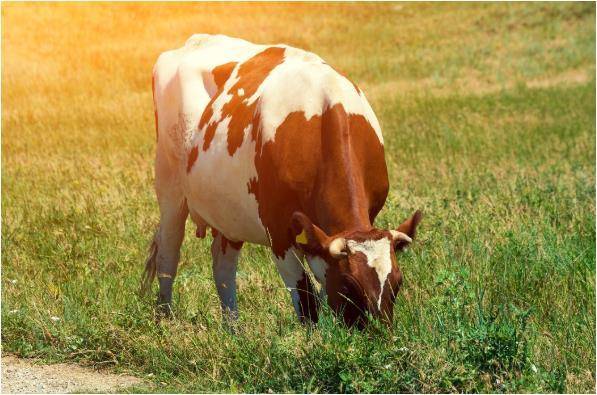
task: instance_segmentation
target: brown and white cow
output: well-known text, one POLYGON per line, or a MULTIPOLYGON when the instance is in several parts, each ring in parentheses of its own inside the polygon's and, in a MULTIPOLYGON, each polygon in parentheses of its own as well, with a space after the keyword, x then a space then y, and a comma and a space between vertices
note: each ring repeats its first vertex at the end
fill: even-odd
POLYGON ((333 310, 341 314, 348 324, 364 324, 366 315, 391 319, 394 300, 403 279, 394 254, 412 241, 421 216, 419 211, 395 230, 377 230, 372 224, 385 202, 389 188, 381 128, 362 91, 315 54, 284 45, 256 45, 243 40, 217 35, 193 35, 182 48, 162 53, 153 70, 153 87, 157 135, 155 185, 161 217, 146 266, 144 282, 146 290, 157 273, 160 288, 158 303, 169 308, 186 218, 189 214, 197 227, 197 237, 205 237, 207 227, 211 227, 214 237, 212 248, 214 278, 224 315, 237 317, 236 270, 240 250, 244 242, 270 246, 279 272, 291 295, 299 319, 316 321, 318 298, 301 262, 304 257, 333 310))

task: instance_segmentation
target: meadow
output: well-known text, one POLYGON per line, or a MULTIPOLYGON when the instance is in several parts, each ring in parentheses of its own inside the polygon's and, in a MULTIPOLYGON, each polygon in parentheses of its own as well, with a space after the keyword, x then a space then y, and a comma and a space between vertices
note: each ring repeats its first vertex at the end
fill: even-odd
POLYGON ((2 4, 2 305, 2 352, 53 361, 71 361, 146 378, 147 385, 130 391, 187 392, 595 392, 595 3, 409 4, 2 4), (413 248, 397 257, 405 277, 391 328, 375 325, 364 333, 347 329, 327 311, 314 328, 298 324, 288 295, 265 247, 244 247, 238 274, 240 321, 235 335, 223 328, 211 272, 210 239, 195 239, 193 226, 188 226, 174 294, 174 319, 155 324, 154 295, 142 297, 137 294, 147 248, 159 218, 153 186, 155 139, 151 93, 151 70, 159 52, 181 46, 192 33, 223 33, 261 43, 284 43, 314 51, 362 87, 382 124, 391 186, 388 202, 375 223, 381 228, 396 224, 419 207, 425 215, 413 248))

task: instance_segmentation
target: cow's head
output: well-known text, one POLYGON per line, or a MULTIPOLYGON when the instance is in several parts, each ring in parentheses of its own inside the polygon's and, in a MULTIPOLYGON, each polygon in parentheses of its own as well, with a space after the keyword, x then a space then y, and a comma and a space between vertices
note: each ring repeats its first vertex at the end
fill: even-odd
POLYGON ((296 236, 297 245, 306 253, 316 278, 325 286, 329 304, 332 309, 343 316, 345 322, 350 326, 355 325, 362 328, 367 321, 367 314, 391 322, 393 314, 394 302, 402 282, 402 275, 396 260, 395 252, 403 250, 410 244, 415 236, 417 227, 422 216, 419 210, 395 230, 371 229, 367 231, 345 232, 331 236, 312 223, 306 215, 299 213, 293 214, 293 226, 296 236))

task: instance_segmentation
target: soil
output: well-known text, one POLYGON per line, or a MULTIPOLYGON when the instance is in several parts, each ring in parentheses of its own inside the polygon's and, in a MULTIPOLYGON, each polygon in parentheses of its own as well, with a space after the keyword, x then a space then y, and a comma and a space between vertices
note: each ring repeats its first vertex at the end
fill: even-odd
POLYGON ((53 393, 92 392, 97 393, 118 392, 134 385, 139 385, 144 382, 136 377, 99 371, 73 364, 57 364, 45 365, 34 359, 24 359, 9 355, 2 355, 1 393, 53 393))

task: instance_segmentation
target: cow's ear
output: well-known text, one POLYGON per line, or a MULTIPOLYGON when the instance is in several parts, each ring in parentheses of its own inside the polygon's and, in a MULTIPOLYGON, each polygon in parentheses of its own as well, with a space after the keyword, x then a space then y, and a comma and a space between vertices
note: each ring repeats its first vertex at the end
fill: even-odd
POLYGON ((422 218, 422 214, 420 210, 417 210, 413 215, 402 223, 397 229, 397 233, 408 236, 407 238, 403 237, 399 237, 395 239, 394 247, 395 251, 401 251, 405 249, 415 237, 417 228, 422 218))
POLYGON ((295 212, 292 217, 292 227, 294 240, 295 244, 307 253, 316 254, 321 254, 328 243, 329 237, 324 231, 312 223, 312 221, 304 214, 300 212, 295 212))

